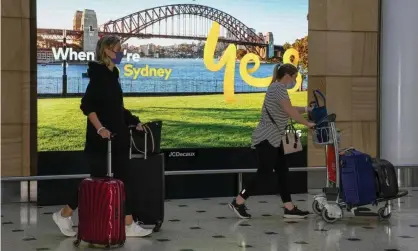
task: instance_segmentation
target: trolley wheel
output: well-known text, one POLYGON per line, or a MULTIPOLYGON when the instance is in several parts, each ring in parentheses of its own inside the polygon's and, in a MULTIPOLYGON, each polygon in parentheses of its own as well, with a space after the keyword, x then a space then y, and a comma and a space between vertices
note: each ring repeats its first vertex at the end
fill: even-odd
POLYGON ((163 222, 162 221, 158 221, 155 225, 154 230, 153 228, 153 232, 159 232, 162 226, 163 222))
POLYGON ((334 218, 330 217, 327 209, 325 208, 323 208, 322 213, 322 219, 327 223, 331 223, 331 224, 336 222, 338 219, 339 218, 334 218))
POLYGON ((322 210, 320 204, 318 200, 314 200, 312 204, 312 208, 314 213, 321 216, 322 214, 322 210))
POLYGON ((378 210, 378 215, 380 220, 387 220, 391 218, 391 213, 386 214, 386 208, 388 207, 383 207, 378 210))
POLYGON ((106 249, 110 250, 112 248, 111 245, 106 245, 105 248, 106 249))
POLYGON ((121 241, 118 246, 119 247, 123 247, 125 243, 125 241, 121 241))
POLYGON ((78 240, 78 239, 74 241, 73 244, 77 249, 80 245, 81 241, 82 240, 78 240))

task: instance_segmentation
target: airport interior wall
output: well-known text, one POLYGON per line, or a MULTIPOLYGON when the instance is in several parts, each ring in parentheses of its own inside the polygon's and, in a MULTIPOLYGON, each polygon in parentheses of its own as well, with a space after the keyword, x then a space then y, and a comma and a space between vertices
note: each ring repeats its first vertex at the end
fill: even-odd
POLYGON ((36 132, 37 128, 36 67, 36 54, 30 52, 36 52, 36 42, 31 39, 36 39, 36 1, 21 1, 5 0, 1 2, 1 169, 2 177, 7 176, 28 176, 36 173, 37 157, 37 142, 36 132))
MULTIPOLYGON (((378 137, 379 133, 378 112, 378 102, 379 22, 379 0, 309 0, 309 9, 309 101, 312 101, 312 90, 319 89, 326 93, 328 110, 337 114, 337 127, 342 130, 342 147, 353 146, 374 156, 378 153, 378 137)), ((1 81, 1 123, 2 177, 11 176, 29 176, 38 174, 37 132, 36 43, 32 40, 36 39, 36 1, 12 0, 2 0, 1 33, 1 81)), ((324 149, 313 145, 309 138, 307 163, 309 167, 325 165, 324 149)), ((324 183, 324 172, 308 172, 308 183, 320 185, 324 183)))
MULTIPOLYGON (((327 97, 327 106, 330 111, 337 114, 337 127, 342 130, 341 141, 341 147, 355 147, 374 156, 377 154, 379 129, 377 120, 378 108, 378 73, 379 51, 379 0, 374 0, 309 0, 309 84, 308 88, 310 91, 309 102, 312 101, 312 90, 319 89, 323 91, 327 97)), ((325 162, 323 148, 315 147, 309 139, 308 152, 308 166, 324 166, 325 162)))

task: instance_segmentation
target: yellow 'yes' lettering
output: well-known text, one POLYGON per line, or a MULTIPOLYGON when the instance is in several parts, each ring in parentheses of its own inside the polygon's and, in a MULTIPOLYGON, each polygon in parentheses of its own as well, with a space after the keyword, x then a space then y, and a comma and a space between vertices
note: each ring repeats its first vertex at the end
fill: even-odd
POLYGON ((213 58, 214 56, 218 40, 220 30, 220 26, 215 21, 214 24, 210 31, 205 45, 204 52, 204 64, 208 70, 216 72, 220 70, 225 66, 224 81, 224 95, 227 102, 231 102, 235 101, 234 96, 234 89, 235 69, 236 49, 235 45, 231 44, 229 45, 220 59, 218 63, 215 63, 213 58))
MULTIPOLYGON (((229 45, 220 59, 218 63, 214 63, 214 57, 220 30, 220 25, 214 21, 212 27, 208 35, 204 50, 204 63, 207 69, 214 72, 220 71, 225 65, 224 82, 224 92, 225 100, 229 103, 235 101, 234 94, 235 67, 236 57, 236 47, 233 43, 229 45)), ((272 76, 263 78, 257 78, 252 76, 251 74, 257 71, 260 66, 260 61, 257 55, 252 53, 247 53, 241 60, 239 70, 242 79, 251 86, 260 88, 269 86, 272 80, 272 76), (248 65, 250 62, 254 62, 254 66, 248 70, 248 65)), ((297 67, 299 60, 299 54, 297 50, 291 48, 285 51, 283 58, 284 63, 290 63, 297 67), (294 57, 293 61, 289 60, 292 56, 294 57)), ((298 73, 297 82, 294 88, 288 91, 291 93, 297 91, 302 83, 302 78, 300 73, 298 73)))

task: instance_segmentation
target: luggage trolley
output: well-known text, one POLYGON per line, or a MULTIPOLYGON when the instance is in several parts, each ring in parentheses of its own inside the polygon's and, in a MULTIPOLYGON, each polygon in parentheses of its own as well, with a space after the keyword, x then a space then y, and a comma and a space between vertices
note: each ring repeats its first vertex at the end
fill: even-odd
POLYGON ((339 155, 351 149, 339 150, 340 134, 335 125, 336 118, 336 114, 330 114, 316 125, 313 131, 312 136, 314 144, 324 145, 326 149, 327 161, 327 178, 326 187, 323 189, 323 193, 315 196, 312 206, 313 211, 318 215, 322 216, 323 220, 328 223, 333 223, 342 218, 344 214, 344 209, 352 213, 356 216, 377 216, 382 220, 391 218, 391 208, 390 201, 404 196, 408 194, 408 191, 400 191, 396 197, 390 198, 377 198, 373 205, 377 206, 378 203, 385 202, 385 205, 379 209, 377 213, 372 213, 369 208, 351 207, 344 202, 340 195, 341 191, 340 164, 339 155))

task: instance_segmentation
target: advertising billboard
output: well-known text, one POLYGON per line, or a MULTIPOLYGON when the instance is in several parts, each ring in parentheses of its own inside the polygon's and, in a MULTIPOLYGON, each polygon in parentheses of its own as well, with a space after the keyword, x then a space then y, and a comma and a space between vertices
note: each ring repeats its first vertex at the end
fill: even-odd
MULTIPOLYGON (((123 0, 117 2, 105 0, 81 0, 67 1, 37 0, 38 121, 38 151, 71 151, 84 149, 86 118, 80 110, 80 100, 88 85, 87 62, 95 59, 95 45, 101 36, 112 34, 121 38, 124 57, 119 67, 120 81, 124 94, 124 106, 144 122, 155 120, 163 120, 161 148, 204 148, 249 147, 251 143, 251 135, 260 117, 262 103, 274 66, 287 61, 297 66, 300 72, 299 86, 289 91, 293 105, 307 106, 307 66, 308 0, 286 1, 282 0, 268 1, 217 0, 213 1, 182 1, 176 2, 165 0, 145 1, 123 0)), ((301 126, 297 125, 305 143, 307 130, 301 126)))

